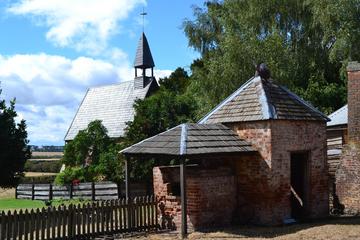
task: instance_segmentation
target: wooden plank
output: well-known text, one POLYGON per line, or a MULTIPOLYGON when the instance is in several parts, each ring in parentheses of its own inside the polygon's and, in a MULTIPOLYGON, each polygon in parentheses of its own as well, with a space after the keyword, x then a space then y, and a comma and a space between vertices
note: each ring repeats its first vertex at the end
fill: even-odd
POLYGON ((83 185, 79 185, 73 186, 73 191, 78 190, 90 190, 92 189, 92 185, 90 184, 85 184, 83 185))
POLYGON ((7 219, 7 223, 6 238, 4 239, 11 239, 12 235, 11 237, 12 233, 12 227, 13 217, 10 211, 8 211, 7 216, 8 216, 7 219))
POLYGON ((46 217, 45 208, 42 208, 40 212, 40 239, 45 239, 46 227, 46 217))
POLYGON ((50 184, 38 184, 34 185, 35 192, 37 190, 45 190, 49 191, 50 187, 50 184))
POLYGON ((95 191, 95 195, 99 196, 102 195, 118 195, 118 190, 117 188, 115 189, 101 190, 97 190, 95 191))
POLYGON ((34 199, 37 200, 49 200, 49 196, 34 196, 34 199))
POLYGON ((36 240, 40 239, 39 236, 40 238, 39 233, 40 228, 41 230, 40 217, 40 210, 38 209, 36 209, 35 222, 35 238, 36 240))
POLYGON ((95 196, 95 200, 107 200, 118 199, 118 196, 117 195, 113 195, 111 196, 95 196))
POLYGON ((30 226, 31 224, 30 219, 31 221, 30 215, 27 208, 26 210, 25 208, 24 217, 24 226, 25 232, 24 230, 25 240, 28 240, 29 238, 29 234, 31 231, 30 232, 31 226, 30 226))
POLYGON ((16 210, 15 210, 12 215, 13 222, 12 231, 12 238, 15 239, 19 236, 19 232, 21 232, 21 227, 19 227, 19 216, 16 210))
POLYGON ((17 186, 17 189, 20 190, 30 190, 31 192, 32 188, 32 184, 21 184, 17 186))
POLYGON ((36 215, 34 214, 36 214, 33 209, 31 209, 29 215, 30 213, 30 218, 29 231, 30 235, 29 238, 30 240, 34 240, 34 230, 36 229, 35 220, 36 215))
POLYGON ((102 184, 96 183, 94 184, 95 190, 104 189, 108 189, 112 188, 116 189, 118 188, 117 184, 113 183, 102 184))
POLYGON ((0 240, 5 240, 6 232, 5 233, 6 229, 7 218, 4 211, 2 211, 1 214, 0 221, 1 225, 0 230, 0 240))
POLYGON ((32 196, 30 195, 18 195, 17 198, 20 199, 32 199, 32 196))
POLYGON ((51 207, 49 207, 45 210, 45 214, 46 224, 45 223, 46 228, 45 226, 46 230, 45 232, 46 234, 46 239, 50 239, 50 234, 51 222, 50 218, 51 220, 51 207))
POLYGON ((38 196, 49 196, 49 191, 44 191, 40 190, 42 191, 35 190, 35 194, 33 195, 38 196))
POLYGON ((53 185, 53 191, 70 191, 70 186, 65 186, 53 185))

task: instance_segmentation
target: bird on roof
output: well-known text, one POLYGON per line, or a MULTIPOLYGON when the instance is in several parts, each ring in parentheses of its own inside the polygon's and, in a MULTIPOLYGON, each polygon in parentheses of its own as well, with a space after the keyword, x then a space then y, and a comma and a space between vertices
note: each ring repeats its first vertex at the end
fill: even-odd
POLYGON ((270 78, 271 74, 270 70, 269 69, 265 63, 261 63, 256 66, 256 71, 255 76, 259 76, 264 79, 267 80, 270 78))

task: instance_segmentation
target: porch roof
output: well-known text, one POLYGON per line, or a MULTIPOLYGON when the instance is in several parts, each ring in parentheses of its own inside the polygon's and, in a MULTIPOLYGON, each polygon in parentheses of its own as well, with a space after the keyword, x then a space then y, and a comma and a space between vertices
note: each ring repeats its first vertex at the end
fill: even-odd
POLYGON ((240 139, 236 133, 222 124, 195 124, 186 123, 177 126, 164 132, 149 138, 120 151, 123 155, 154 155, 177 156, 193 156, 207 154, 225 154, 247 152, 255 152, 256 150, 247 141, 240 139))

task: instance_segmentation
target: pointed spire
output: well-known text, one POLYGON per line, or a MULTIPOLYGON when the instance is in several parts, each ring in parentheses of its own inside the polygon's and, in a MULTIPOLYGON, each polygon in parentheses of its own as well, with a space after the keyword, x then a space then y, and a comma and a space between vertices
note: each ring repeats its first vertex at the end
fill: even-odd
POLYGON ((152 68, 155 66, 150 49, 147 39, 144 33, 144 31, 141 36, 139 41, 135 59, 134 66, 136 68, 146 69, 147 68, 152 68))

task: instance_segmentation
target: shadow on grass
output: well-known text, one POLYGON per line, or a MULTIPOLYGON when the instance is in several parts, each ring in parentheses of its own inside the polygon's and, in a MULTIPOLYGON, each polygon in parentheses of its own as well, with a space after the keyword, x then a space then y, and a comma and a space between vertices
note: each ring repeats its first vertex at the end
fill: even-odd
MULTIPOLYGON (((250 225, 241 225, 233 226, 225 228, 217 229, 209 229, 198 231, 200 233, 214 233, 219 232, 226 233, 226 237, 221 235, 222 240, 224 238, 244 237, 255 238, 272 238, 290 234, 293 234, 303 230, 305 230, 326 225, 356 225, 360 226, 360 217, 329 217, 325 219, 309 220, 285 226, 267 227, 256 226, 250 225)), ((218 238, 216 235, 212 237, 207 235, 207 238, 218 238)))

